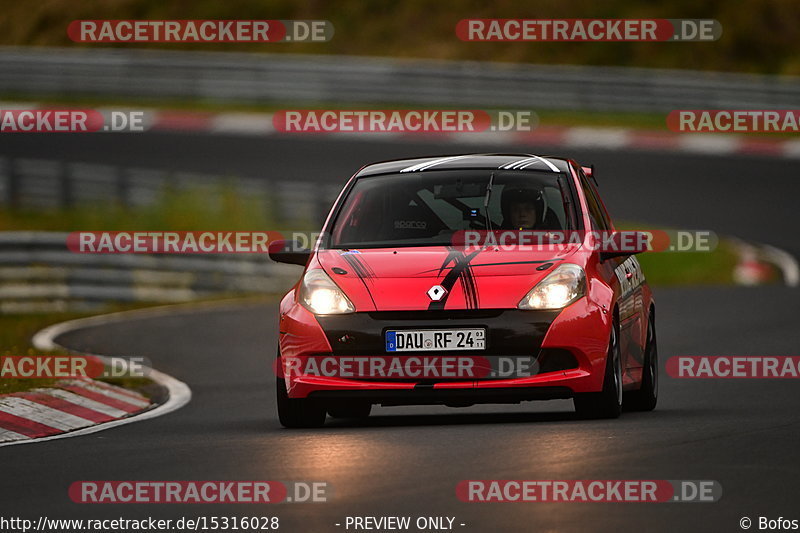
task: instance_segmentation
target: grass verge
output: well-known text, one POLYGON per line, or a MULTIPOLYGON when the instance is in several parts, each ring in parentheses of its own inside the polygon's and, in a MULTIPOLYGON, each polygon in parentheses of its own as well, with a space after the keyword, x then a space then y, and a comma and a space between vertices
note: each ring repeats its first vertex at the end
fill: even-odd
POLYGON ((132 208, 113 202, 99 202, 62 209, 28 209, 0 210, 0 227, 5 231, 116 231, 199 231, 205 230, 222 231, 248 231, 281 229, 278 221, 272 220, 270 213, 260 202, 237 191, 233 181, 228 184, 201 188, 197 187, 179 190, 165 189, 154 204, 132 208))
MULTIPOLYGON (((703 285, 721 285, 734 283, 733 272, 739 261, 737 250, 733 243, 724 237, 720 237, 716 247, 710 251, 671 251, 649 252, 638 254, 637 258, 650 285, 655 286, 703 285)), ((669 232, 675 228, 659 228, 644 224, 625 221, 616 223, 617 230, 664 231, 669 232)))
POLYGON ((733 271, 738 261, 738 257, 732 245, 725 240, 721 240, 717 248, 710 252, 650 252, 636 255, 649 284, 655 286, 705 285, 733 284, 733 271))
MULTIPOLYGON (((33 347, 31 340, 35 333, 52 324, 74 319, 90 316, 91 313, 62 312, 58 313, 0 315, 0 356, 35 356, 70 355, 66 350, 56 350, 52 352, 42 353, 33 347)), ((2 377, 0 381, 0 395, 25 391, 37 388, 53 386, 58 379, 54 378, 34 378, 26 379, 8 378, 2 377)), ((101 381, 137 391, 151 399, 155 384, 150 378, 135 376, 124 376, 120 377, 98 379, 101 381)), ((113 310, 119 311, 132 309, 143 306, 123 305, 116 305, 113 310)))

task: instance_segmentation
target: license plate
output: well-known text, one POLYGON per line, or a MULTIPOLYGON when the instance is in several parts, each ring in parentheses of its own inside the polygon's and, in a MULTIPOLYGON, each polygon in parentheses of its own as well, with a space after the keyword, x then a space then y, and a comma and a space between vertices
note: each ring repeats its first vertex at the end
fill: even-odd
POLYGON ((398 330, 386 332, 386 352, 415 351, 443 351, 466 350, 485 350, 485 330, 481 328, 461 329, 431 330, 398 330))

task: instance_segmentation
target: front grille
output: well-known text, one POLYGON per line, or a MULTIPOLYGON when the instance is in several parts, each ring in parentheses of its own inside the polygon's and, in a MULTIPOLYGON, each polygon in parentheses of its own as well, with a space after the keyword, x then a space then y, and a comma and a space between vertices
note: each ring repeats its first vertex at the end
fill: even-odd
POLYGON ((426 321, 431 320, 463 320, 486 319, 495 318, 503 314, 507 310, 499 309, 488 309, 484 310, 437 310, 415 311, 389 311, 367 312, 370 317, 378 321, 395 321, 399 322, 410 321, 420 321, 421 318, 426 321))
MULTIPOLYGON (((482 351, 464 351, 459 354, 490 356, 513 354, 535 356, 539 353, 542 341, 549 327, 560 311, 535 311, 507 309, 499 310, 383 311, 321 316, 316 317, 327 336, 334 355, 372 355, 385 354, 385 331, 393 329, 454 328, 478 327, 487 329, 486 349, 482 351)), ((431 354, 435 352, 403 352, 404 355, 416 355, 431 354)))

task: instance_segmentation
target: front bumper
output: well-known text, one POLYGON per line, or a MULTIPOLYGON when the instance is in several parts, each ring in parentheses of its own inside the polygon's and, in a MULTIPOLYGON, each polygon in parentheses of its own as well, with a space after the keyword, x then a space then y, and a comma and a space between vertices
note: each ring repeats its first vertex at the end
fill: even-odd
MULTIPOLYGON (((485 327, 487 332, 486 349, 475 353, 464 351, 447 355, 478 355, 488 361, 511 357, 535 361, 534 372, 521 376, 487 376, 477 379, 393 379, 370 377, 348 378, 288 373, 285 377, 290 398, 360 399, 385 405, 439 404, 452 405, 469 405, 475 403, 515 403, 528 400, 567 398, 583 392, 595 392, 601 389, 610 322, 609 316, 584 298, 561 311, 487 310, 462 310, 369 312, 330 316, 315 316, 297 304, 281 316, 281 353, 286 357, 386 357, 384 336, 387 329, 485 327)), ((401 356, 419 356, 423 353, 403 352, 401 356)))
POLYGON ((381 389, 343 390, 337 389, 317 390, 309 394, 309 398, 334 401, 339 400, 358 400, 386 406, 409 405, 436 405, 465 406, 481 403, 518 403, 523 401, 536 400, 565 399, 570 398, 574 395, 569 387, 546 386, 540 387, 496 387, 480 389, 468 388, 439 388, 418 386, 411 389, 381 389))

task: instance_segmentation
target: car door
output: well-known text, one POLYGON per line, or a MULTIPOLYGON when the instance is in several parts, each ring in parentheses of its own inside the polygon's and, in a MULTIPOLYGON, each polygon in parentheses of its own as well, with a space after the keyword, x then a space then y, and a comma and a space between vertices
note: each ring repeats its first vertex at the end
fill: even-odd
MULTIPOLYGON (((600 263, 599 270, 604 279, 617 291, 620 325, 620 342, 623 370, 623 385, 638 382, 641 376, 643 353, 642 319, 643 299, 640 280, 642 278, 640 265, 634 255, 608 259, 600 263)), ((587 201, 587 205, 594 232, 612 232, 615 228, 596 189, 584 173, 579 171, 580 183, 587 201)))

